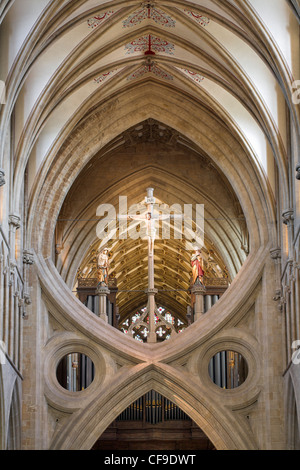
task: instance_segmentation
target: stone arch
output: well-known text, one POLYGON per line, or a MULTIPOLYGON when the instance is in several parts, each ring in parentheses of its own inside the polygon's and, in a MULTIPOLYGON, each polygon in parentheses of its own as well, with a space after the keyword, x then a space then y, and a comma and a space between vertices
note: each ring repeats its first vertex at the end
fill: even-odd
MULTIPOLYGON (((282 175, 285 174, 283 178, 286 178, 284 161, 285 157, 283 156, 284 152, 282 152, 282 147, 278 141, 278 136, 276 136, 276 131, 272 127, 272 122, 268 118, 268 117, 266 112, 265 121, 265 125, 270 127, 268 134, 269 139, 273 141, 274 147, 274 153, 278 159, 278 165, 280 166, 282 175)), ((200 94, 204 102, 209 99, 204 93, 198 93, 200 94)), ((28 129, 28 135, 37 136, 32 128, 30 131, 28 129)), ((50 109, 53 105, 51 99, 47 100, 47 105, 50 109)), ((240 70, 235 73, 239 73, 241 82, 245 78, 240 70)), ((23 157, 29 150, 28 148, 25 153, 25 151, 21 146, 21 151, 20 153, 23 157)), ((89 103, 98 99, 97 95, 96 95, 89 99, 89 103)), ((255 93, 254 91, 252 98, 254 102, 257 98, 254 97, 255 93)), ((256 105, 251 107, 253 109, 258 106, 258 102, 256 102, 256 105)), ((229 62, 232 58, 228 55, 227 59, 229 62)), ((145 30, 145 31, 150 28, 142 28, 141 32, 145 30)), ((134 33, 131 33, 131 36, 134 37, 134 33)), ((84 49, 84 44, 80 46, 84 49)), ((63 65, 67 68, 67 63, 63 65)), ((44 104, 42 108, 47 108, 44 104)), ((264 111, 266 110, 260 112, 260 116, 264 111)), ((34 120, 32 118, 32 123, 34 120)), ((124 90, 120 91, 123 92, 124 90)), ((155 27, 154 30, 155 32, 155 27)), ((219 111, 220 113, 220 108, 219 111)))
POLYGON ((8 420, 7 441, 7 450, 17 450, 21 448, 21 410, 20 406, 21 402, 20 397, 20 389, 18 380, 16 379, 12 392, 11 402, 8 420))
POLYGON ((256 449, 255 442, 244 432, 243 428, 230 423, 230 416, 227 416, 228 420, 226 425, 226 419, 220 417, 213 406, 208 406, 204 397, 199 398, 193 386, 187 384, 184 379, 180 379, 179 374, 173 376, 163 366, 161 371, 159 366, 146 365, 143 371, 139 371, 136 378, 130 377, 130 384, 128 380, 120 387, 108 396, 105 395, 89 404, 88 408, 70 422, 51 445, 51 450, 70 450, 74 449, 89 450, 113 420, 130 404, 144 394, 153 389, 164 396, 182 409, 204 432, 218 450, 231 450, 256 449))
POLYGON ((293 369, 296 366, 291 365, 289 370, 285 379, 286 395, 286 421, 287 443, 289 450, 300 450, 300 409, 299 398, 296 394, 298 383, 299 381, 297 375, 293 369))
MULTIPOLYGON (((266 213, 268 219, 272 217, 273 209, 273 202, 262 175, 258 175, 250 160, 241 161, 236 153, 235 169, 224 154, 209 137, 210 131, 208 126, 206 136, 197 133, 197 122, 193 117, 193 109, 188 113, 169 95, 170 105, 175 106, 178 112, 170 114, 167 109, 156 105, 148 93, 146 98, 143 92, 145 87, 141 86, 136 88, 134 94, 139 103, 138 110, 135 105, 132 111, 129 103, 122 102, 122 96, 118 97, 117 103, 108 105, 108 113, 105 117, 105 130, 100 124, 101 134, 101 147, 107 143, 130 125, 134 125, 140 121, 141 117, 152 117, 184 133, 207 153, 226 174, 230 175, 230 181, 235 191, 241 198, 248 193, 249 198, 246 211, 242 200, 243 211, 249 215, 260 208, 266 213), (263 197, 257 203, 252 200, 257 195, 251 194, 254 188, 255 193, 262 191, 263 197), (252 182, 258 178, 259 182, 255 190, 252 182), (115 120, 116 110, 116 105, 119 112, 117 121, 115 120), (236 170, 239 165, 240 175, 236 170), (247 188, 247 178, 250 182, 247 188), (267 205, 262 209, 262 203, 267 205)), ((87 145, 86 141, 84 155, 80 146, 75 144, 76 140, 71 138, 70 142, 65 144, 61 151, 56 157, 50 168, 44 168, 47 173, 47 180, 43 174, 33 196, 31 210, 33 214, 37 203, 49 208, 52 217, 39 222, 29 215, 28 236, 35 232, 35 242, 31 239, 31 245, 40 244, 42 231, 32 228, 39 226, 41 222, 47 234, 47 242, 46 246, 50 247, 52 243, 52 236, 54 229, 55 219, 70 186, 83 167, 99 148, 99 127, 94 125, 95 120, 90 120, 87 129, 84 123, 80 124, 83 131, 84 127, 86 132, 93 133, 94 137, 87 145), (67 162, 72 151, 72 166, 67 162), (60 179, 53 175, 61 174, 60 179), (69 181, 69 186, 65 185, 66 181, 69 181), (60 186, 64 182, 64 189, 60 186)), ((250 227, 255 226, 258 231, 252 238, 253 245, 259 245, 262 240, 268 238, 263 225, 257 225, 257 220, 264 216, 256 214, 249 222, 250 227)), ((237 152, 242 152, 243 144, 234 140, 228 135, 228 142, 222 141, 229 154, 233 159, 233 148, 237 152)), ((160 85, 154 85, 152 96, 155 92, 157 102, 159 102, 162 90, 160 85)), ((82 131, 78 128, 76 134, 78 140, 82 131)), ((104 114, 101 110, 98 120, 104 114)), ((194 113, 200 112, 198 106, 194 113)), ((208 122, 206 114, 205 126, 208 122)), ((198 121, 202 116, 198 114, 198 121)), ((195 106, 190 102, 191 107, 195 106)))

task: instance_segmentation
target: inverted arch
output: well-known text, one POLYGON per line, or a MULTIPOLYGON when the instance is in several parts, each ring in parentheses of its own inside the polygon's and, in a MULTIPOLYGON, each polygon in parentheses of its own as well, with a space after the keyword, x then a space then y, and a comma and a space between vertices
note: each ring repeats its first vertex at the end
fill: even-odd
POLYGON ((213 405, 212 401, 208 402, 198 389, 199 383, 192 383, 186 379, 184 373, 176 373, 165 365, 146 365, 142 366, 136 366, 135 371, 125 372, 129 378, 123 382, 122 388, 117 387, 113 392, 103 392, 101 396, 96 398, 76 418, 72 419, 60 435, 52 442, 51 450, 70 450, 74 449, 87 450, 91 449, 94 443, 123 410, 127 408, 130 404, 149 391, 154 390, 160 393, 179 407, 200 427, 218 450, 231 450, 256 449, 256 445, 242 427, 232 422, 228 412, 222 408, 222 420, 217 404, 213 405), (225 419, 223 414, 227 415, 225 419))

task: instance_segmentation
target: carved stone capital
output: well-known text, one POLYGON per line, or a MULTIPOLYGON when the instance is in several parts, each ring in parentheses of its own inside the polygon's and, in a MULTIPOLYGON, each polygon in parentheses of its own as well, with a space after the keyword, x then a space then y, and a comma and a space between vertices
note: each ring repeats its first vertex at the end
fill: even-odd
POLYGON ((24 250, 23 253, 23 263, 29 265, 33 265, 34 263, 34 254, 31 252, 27 250, 24 250))
POLYGON ((296 167, 296 179, 299 180, 300 180, 300 163, 298 163, 296 167))
POLYGON ((293 223, 294 219, 294 211, 291 209, 287 209, 289 210, 285 210, 282 214, 283 222, 285 225, 291 225, 293 223))
POLYGON ((8 270, 9 278, 8 285, 11 286, 13 285, 13 283, 16 273, 17 264, 12 260, 10 260, 8 270))
POLYGON ((32 303, 32 301, 30 295, 28 293, 24 293, 24 301, 26 305, 31 305, 32 303))
POLYGON ((271 250, 270 251, 271 258, 275 261, 277 261, 281 259, 281 249, 279 248, 275 248, 271 250))
POLYGON ((277 305, 278 310, 281 312, 285 311, 284 310, 285 302, 283 298, 282 297, 278 300, 280 300, 277 305))
POLYGON ((191 291, 192 294, 199 295, 204 295, 206 291, 205 285, 204 287, 200 282, 198 284, 196 280, 196 283, 192 286, 191 291))
POLYGON ((6 183, 5 178, 5 174, 4 170, 0 168, 0 187, 4 185, 6 183))
POLYGON ((242 243, 241 242, 241 247, 242 251, 244 251, 246 255, 249 255, 249 248, 248 244, 242 243))
POLYGON ((20 223, 21 219, 19 215, 14 214, 10 214, 9 217, 9 223, 15 230, 20 228, 20 223))
POLYGON ((273 300, 276 302, 280 300, 281 300, 281 289, 280 291, 279 289, 275 291, 275 296, 274 294, 273 300))
POLYGON ((63 248, 63 244, 56 244, 55 247, 55 253, 58 255, 62 252, 63 248))

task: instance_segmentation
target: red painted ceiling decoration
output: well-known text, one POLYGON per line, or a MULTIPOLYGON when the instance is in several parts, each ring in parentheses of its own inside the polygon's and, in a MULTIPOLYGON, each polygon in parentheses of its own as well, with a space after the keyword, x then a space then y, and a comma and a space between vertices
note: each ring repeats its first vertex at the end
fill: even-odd
POLYGON ((129 54, 129 53, 142 52, 146 55, 155 55, 156 52, 162 53, 173 54, 175 48, 173 44, 156 36, 149 34, 150 35, 143 36, 131 42, 125 46, 126 53, 129 54))
POLYGON ((167 80, 173 80, 173 76, 169 74, 163 70, 153 61, 149 58, 148 58, 146 62, 134 72, 132 74, 128 76, 128 80, 131 80, 140 78, 146 74, 148 73, 152 73, 159 78, 161 78, 167 80))
POLYGON ((93 29, 97 27, 103 23, 106 19, 114 13, 114 11, 106 11, 108 12, 103 12, 93 17, 88 19, 87 22, 88 26, 93 29))
POLYGON ((161 26, 171 27, 175 27, 176 21, 174 20, 167 14, 162 10, 156 7, 150 3, 144 3, 140 8, 132 13, 127 19, 123 21, 123 27, 131 27, 141 23, 144 19, 152 20, 161 26))
POLYGON ((208 17, 204 16, 199 13, 193 12, 194 11, 184 9, 184 12, 202 26, 206 26, 209 24, 210 20, 208 17))
POLYGON ((201 83, 204 79, 205 78, 198 73, 187 69, 181 69, 183 72, 193 80, 198 83, 201 83))
POLYGON ((107 72, 102 74, 93 80, 95 81, 95 82, 99 84, 103 82, 116 71, 114 70, 107 72))

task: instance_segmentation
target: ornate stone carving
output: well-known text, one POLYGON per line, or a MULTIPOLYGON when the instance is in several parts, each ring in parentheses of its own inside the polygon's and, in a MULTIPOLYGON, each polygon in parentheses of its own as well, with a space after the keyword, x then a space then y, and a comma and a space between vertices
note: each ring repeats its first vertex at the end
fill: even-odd
POLYGON ((296 179, 299 180, 300 180, 300 163, 298 163, 296 167, 296 179))
POLYGON ((107 313, 107 296, 108 296, 110 292, 107 286, 104 282, 101 282, 97 287, 96 292, 99 297, 99 309, 98 316, 106 322, 108 322, 107 313))
POLYGON ((285 210, 282 214, 283 222, 285 225, 291 225, 293 223, 294 219, 294 211, 291 209, 287 209, 289 210, 285 210))
POLYGON ((5 178, 5 173, 3 169, 0 169, 0 187, 4 185, 6 183, 5 178))
POLYGON ((152 119, 148 119, 139 125, 132 128, 125 132, 123 136, 127 146, 133 146, 139 143, 158 141, 158 142, 168 144, 176 142, 178 138, 178 133, 171 128, 160 123, 152 119))
POLYGON ((21 220, 19 215, 14 214, 10 214, 9 217, 9 223, 15 230, 20 228, 20 222, 21 220))
POLYGON ((274 300, 278 302, 277 307, 280 312, 282 312, 284 311, 284 307, 286 303, 286 301, 284 297, 278 292, 280 291, 276 291, 277 293, 277 295, 275 294, 274 300))
POLYGON ((28 293, 24 293, 24 301, 26 305, 31 305, 32 303, 32 301, 30 295, 28 293))
POLYGON ((9 278, 8 285, 11 286, 13 285, 16 273, 17 264, 11 260, 10 261, 8 270, 9 278))
POLYGON ((27 250, 24 250, 23 253, 23 263, 29 265, 33 265, 34 263, 34 254, 31 252, 27 250))
POLYGON ((281 258, 281 249, 279 248, 275 248, 271 250, 270 249, 270 254, 272 259, 275 261, 279 261, 281 258))
POLYGON ((58 255, 62 252, 63 248, 63 244, 56 244, 55 247, 55 253, 58 255))
POLYGON ((273 298, 274 301, 279 301, 281 298, 281 290, 277 290, 276 289, 275 294, 273 298))

